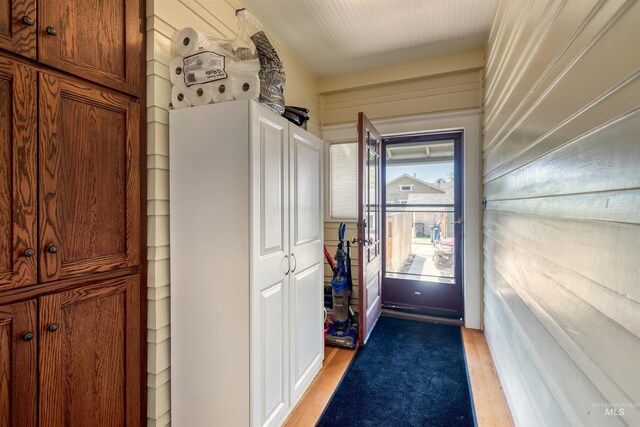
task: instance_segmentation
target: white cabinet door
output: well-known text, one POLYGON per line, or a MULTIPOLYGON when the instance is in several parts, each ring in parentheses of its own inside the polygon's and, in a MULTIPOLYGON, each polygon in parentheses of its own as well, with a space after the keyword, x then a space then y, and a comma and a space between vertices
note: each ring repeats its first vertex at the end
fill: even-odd
POLYGON ((290 377, 291 405, 296 403, 320 369, 324 355, 323 324, 323 286, 324 276, 323 253, 323 223, 322 164, 323 144, 321 140, 291 124, 289 134, 290 176, 290 249, 291 254, 290 303, 291 348, 290 377))
POLYGON ((251 103, 251 245, 252 268, 251 273, 251 396, 251 425, 256 426, 278 425, 289 409, 289 259, 289 169, 288 122, 283 118, 274 115, 258 105, 251 103))

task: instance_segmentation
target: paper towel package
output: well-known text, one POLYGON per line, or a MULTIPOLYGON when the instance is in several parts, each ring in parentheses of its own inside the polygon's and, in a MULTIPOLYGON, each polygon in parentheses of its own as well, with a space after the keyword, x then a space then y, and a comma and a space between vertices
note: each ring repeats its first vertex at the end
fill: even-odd
POLYGON ((181 30, 174 35, 174 58, 170 61, 169 68, 170 80, 172 84, 171 101, 172 108, 182 108, 229 101, 236 99, 250 99, 259 100, 261 95, 261 61, 256 58, 255 47, 238 47, 235 52, 231 47, 233 41, 217 39, 203 32, 193 28, 188 27, 181 30))

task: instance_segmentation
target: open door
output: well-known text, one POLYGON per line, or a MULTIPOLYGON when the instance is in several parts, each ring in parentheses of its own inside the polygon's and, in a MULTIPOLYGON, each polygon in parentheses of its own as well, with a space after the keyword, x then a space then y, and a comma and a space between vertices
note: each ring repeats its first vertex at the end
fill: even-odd
POLYGON ((364 114, 360 112, 358 116, 358 225, 359 276, 360 280, 359 293, 359 344, 364 346, 381 312, 382 306, 381 289, 381 203, 381 138, 379 133, 364 114))

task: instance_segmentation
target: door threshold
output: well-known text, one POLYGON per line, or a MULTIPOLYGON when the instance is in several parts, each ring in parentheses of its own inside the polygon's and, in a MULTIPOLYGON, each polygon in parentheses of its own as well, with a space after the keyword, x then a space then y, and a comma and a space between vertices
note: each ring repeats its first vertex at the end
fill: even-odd
POLYGON ((463 326, 465 322, 461 319, 455 319, 443 317, 420 313, 411 312, 411 313, 398 309, 383 308, 381 314, 382 316, 400 318, 404 319, 420 321, 424 322, 442 324, 463 326))

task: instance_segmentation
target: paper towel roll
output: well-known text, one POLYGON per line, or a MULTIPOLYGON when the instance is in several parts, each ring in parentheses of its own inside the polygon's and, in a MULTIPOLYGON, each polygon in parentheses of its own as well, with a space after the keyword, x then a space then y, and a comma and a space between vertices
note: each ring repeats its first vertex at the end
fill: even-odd
POLYGON ((214 103, 229 101, 234 100, 233 96, 232 83, 230 78, 219 80, 208 84, 212 87, 212 99, 214 103))
POLYGON ((257 74, 245 73, 247 74, 234 74, 230 76, 232 84, 232 90, 233 98, 238 100, 241 99, 252 99, 257 100, 260 94, 260 80, 257 74))
POLYGON ((178 109, 192 106, 188 99, 187 94, 187 87, 183 85, 175 85, 172 87, 171 98, 171 104, 173 108, 178 109))
POLYGON ((217 43, 213 37, 203 32, 191 27, 186 27, 180 31, 176 37, 175 46, 176 53, 181 56, 185 56, 205 50, 212 51, 224 56, 228 56, 229 52, 217 43))
POLYGON ((179 56, 170 61, 169 67, 170 75, 170 80, 173 85, 185 85, 184 74, 183 65, 184 67, 183 57, 179 56))
POLYGON ((200 85, 192 86, 187 88, 186 91, 187 101, 193 106, 197 106, 204 105, 212 103, 214 87, 209 84, 202 84, 200 85))

